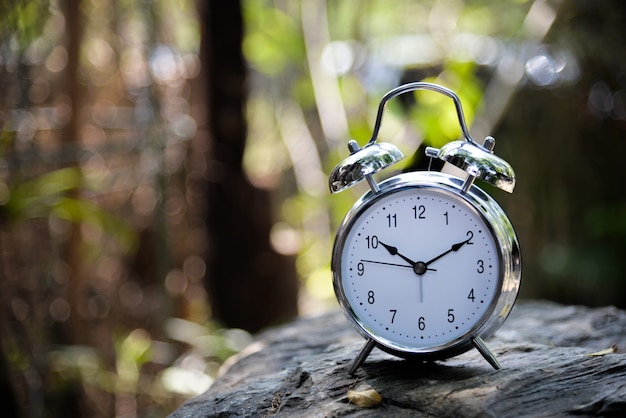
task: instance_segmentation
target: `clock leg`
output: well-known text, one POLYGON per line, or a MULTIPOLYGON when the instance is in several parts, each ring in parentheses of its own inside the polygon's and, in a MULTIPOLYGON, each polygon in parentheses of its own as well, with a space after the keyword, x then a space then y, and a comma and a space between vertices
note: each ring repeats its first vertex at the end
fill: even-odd
POLYGON ((471 341, 475 347, 490 365, 496 370, 500 370, 502 367, 495 356, 487 346, 482 338, 478 336, 471 337, 471 341))
POLYGON ((368 339, 363 347, 357 356, 354 360, 349 370, 349 375, 353 376, 358 368, 359 368, 369 355, 374 347, 375 347, 375 343, 373 339, 368 339))

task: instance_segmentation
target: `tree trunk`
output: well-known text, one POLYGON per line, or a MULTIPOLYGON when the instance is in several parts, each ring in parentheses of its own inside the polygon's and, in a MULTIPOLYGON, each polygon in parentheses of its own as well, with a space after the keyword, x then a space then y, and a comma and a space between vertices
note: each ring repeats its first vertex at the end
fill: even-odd
POLYGON ((623 261, 623 250, 626 246, 626 199, 621 184, 624 174, 623 156, 626 152, 625 130, 626 126, 626 65, 626 32, 623 27, 626 16, 626 2, 570 0, 562 3, 557 19, 545 40, 547 45, 536 53, 569 54, 565 70, 578 74, 573 81, 556 84, 548 88, 533 87, 529 82, 516 93, 494 135, 498 142, 496 153, 513 165, 518 179, 515 193, 497 198, 504 206, 516 227, 523 250, 525 282, 521 290, 523 296, 529 298, 541 297, 563 303, 596 306, 612 304, 622 308, 626 307, 626 269, 623 261))
MULTIPOLYGON (((65 14, 67 29, 67 42, 68 60, 64 75, 64 91, 71 101, 72 115, 68 123, 63 127, 61 141, 70 151, 76 148, 66 145, 76 143, 79 137, 80 123, 80 116, 82 105, 81 85, 79 81, 80 53, 80 46, 82 41, 81 2, 77 0, 66 4, 65 9, 65 14)), ((68 287, 67 301, 71 308, 71 312, 68 323, 63 329, 66 335, 62 336, 61 344, 86 344, 85 322, 79 312, 86 294, 85 274, 81 251, 82 241, 80 224, 72 224, 71 231, 66 247, 64 257, 71 271, 71 283, 68 287)), ((79 158, 68 158, 70 165, 75 166, 79 158)), ((79 189, 70 192, 75 198, 80 194, 79 189)))
POLYGON ((293 260, 278 253, 271 247, 269 237, 272 224, 272 211, 269 191, 256 188, 248 180, 241 164, 246 141, 245 100, 246 67, 241 46, 244 31, 240 1, 200 2, 200 10, 203 27, 201 52, 202 68, 207 81, 206 96, 208 111, 209 158, 208 163, 208 206, 207 225, 210 239, 206 285, 210 300, 213 317, 229 327, 239 327, 252 331, 294 316, 297 310, 297 282, 293 260))
POLYGON ((289 325, 266 332, 239 356, 208 392, 183 404, 171 417, 248 416, 272 416, 325 417, 331 416, 456 417, 494 416, 501 417, 538 416, 623 416, 626 411, 626 354, 623 348, 615 351, 614 346, 626 347, 626 312, 613 308, 594 309, 541 302, 525 302, 515 306, 508 321, 487 343, 498 357, 504 369, 495 372, 476 350, 445 361, 421 363, 398 359, 375 349, 352 378, 347 371, 364 340, 348 324, 346 319, 338 312, 297 321, 289 325))

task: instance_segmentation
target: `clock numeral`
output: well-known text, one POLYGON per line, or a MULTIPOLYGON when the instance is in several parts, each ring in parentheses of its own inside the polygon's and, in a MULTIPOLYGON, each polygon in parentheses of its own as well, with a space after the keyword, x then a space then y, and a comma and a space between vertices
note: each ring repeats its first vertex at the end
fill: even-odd
POLYGON ((471 245, 473 245, 473 242, 470 241, 472 240, 474 235, 472 231, 470 231, 472 230, 468 231, 466 235, 468 238, 466 242, 466 244, 471 245))
POLYGON ((418 320, 418 328, 423 331, 425 328, 425 319, 424 317, 420 317, 418 320))
POLYGON ((467 297, 467 298, 473 302, 474 302, 475 298, 474 293, 474 289, 472 288, 469 293, 467 297))
POLYGON ((373 236, 367 236, 366 238, 367 244, 367 248, 370 249, 370 248, 375 249, 378 247, 379 243, 378 237, 375 235, 371 235, 373 236))
POLYGON ((357 265, 357 273, 359 276, 363 276, 364 274, 364 264, 361 262, 360 261, 357 265))
POLYGON ((483 260, 479 259, 477 262, 477 271, 480 275, 481 274, 485 271, 484 262, 483 260))
POLYGON ((369 304, 374 304, 375 300, 374 296, 374 292, 370 290, 368 293, 368 297, 367 300, 369 304))
POLYGON ((397 227, 397 215, 395 214, 388 214, 387 217, 388 223, 388 227, 397 227))
POLYGON ((392 313, 391 322, 393 325, 395 317, 397 312, 397 310, 393 309, 389 310, 390 313, 392 313))
POLYGON ((445 218, 445 224, 448 225, 449 220, 448 216, 448 212, 446 212, 443 214, 445 218))
POLYGON ((454 313, 454 309, 448 309, 447 321, 450 323, 453 323, 455 319, 454 313))
POLYGON ((415 219, 425 219, 425 211, 426 209, 424 205, 421 205, 417 206, 413 206, 414 216, 415 219))

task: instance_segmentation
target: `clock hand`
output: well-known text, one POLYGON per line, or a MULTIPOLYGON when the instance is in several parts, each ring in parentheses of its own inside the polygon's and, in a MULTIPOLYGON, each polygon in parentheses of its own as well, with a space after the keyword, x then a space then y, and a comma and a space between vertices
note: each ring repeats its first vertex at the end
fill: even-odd
POLYGON ((387 265, 401 267, 408 268, 413 267, 404 264, 400 264, 385 262, 372 260, 368 260, 362 259, 361 262, 365 262, 377 264, 387 265))
POLYGON ((402 254, 398 252, 397 248, 379 241, 391 255, 397 255, 405 261, 410 264, 414 273, 418 276, 419 286, 419 293, 420 303, 422 303, 424 298, 423 287, 422 275, 428 270, 432 271, 436 271, 436 269, 428 268, 427 263, 421 262, 415 262, 402 254))
POLYGON ((387 251, 392 255, 397 255, 408 263, 409 263, 411 267, 414 267, 417 263, 413 261, 407 257, 399 253, 396 247, 388 245, 384 243, 379 241, 380 244, 384 246, 387 251))
POLYGON ((399 253, 396 247, 388 245, 380 241, 378 242, 384 246, 391 255, 396 255, 400 257, 408 263, 413 269, 414 273, 419 276, 423 275, 427 271, 436 271, 436 269, 428 268, 427 263, 421 262, 415 262, 410 259, 402 254, 399 253))
POLYGON ((438 260, 451 252, 455 252, 459 250, 462 246, 468 243, 471 239, 470 237, 470 239, 463 241, 460 242, 452 245, 451 248, 435 257, 428 261, 424 263, 427 266, 432 263, 438 260))
MULTIPOLYGON (((420 303, 423 303, 423 294, 424 296, 423 287, 423 275, 419 275, 418 277, 419 283, 419 291, 420 303)), ((436 271, 435 269, 434 271, 436 271)))

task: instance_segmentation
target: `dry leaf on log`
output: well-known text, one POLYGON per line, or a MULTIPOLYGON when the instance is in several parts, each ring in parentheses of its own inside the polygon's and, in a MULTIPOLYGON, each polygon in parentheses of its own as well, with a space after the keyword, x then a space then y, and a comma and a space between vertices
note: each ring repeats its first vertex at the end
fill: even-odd
POLYGON ((382 402, 382 398, 378 392, 374 389, 368 389, 364 390, 349 390, 347 394, 348 399, 351 403, 361 407, 368 408, 379 406, 382 402))
POLYGON ((617 344, 613 344, 610 348, 592 353, 586 355, 591 356, 603 356, 609 354, 616 353, 618 350, 617 344))

